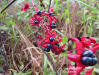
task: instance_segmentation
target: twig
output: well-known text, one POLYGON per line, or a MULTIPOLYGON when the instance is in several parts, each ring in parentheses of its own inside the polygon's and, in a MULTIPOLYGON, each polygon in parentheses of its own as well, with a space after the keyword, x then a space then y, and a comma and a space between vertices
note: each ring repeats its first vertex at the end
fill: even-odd
POLYGON ((34 46, 28 39, 29 38, 24 37, 26 36, 24 35, 23 34, 18 27, 19 26, 15 26, 15 29, 19 32, 20 36, 23 40, 27 46, 28 48, 26 49, 30 49, 30 47, 33 47, 34 51, 35 52, 40 55, 43 54, 39 52, 34 46))
POLYGON ((48 13, 50 8, 51 2, 52 0, 50 0, 48 10, 48 13))
POLYGON ((16 0, 11 1, 8 5, 7 3, 7 5, 0 13, 3 13, 7 8, 13 4, 16 0))
POLYGON ((6 53, 5 48, 3 43, 2 47, 1 54, 4 60, 6 66, 9 68, 9 64, 6 56, 6 53))
MULTIPOLYGON (((15 61, 14 56, 14 51, 13 49, 11 53, 13 54, 11 54, 12 60, 13 65, 15 69, 19 72, 20 72, 20 70, 15 61)), ((12 73, 13 73, 13 72, 12 71, 12 73)))
POLYGON ((25 72, 23 71, 34 61, 30 61, 22 70, 21 72, 25 72))
MULTIPOLYGON (((49 61, 52 65, 54 72, 55 70, 56 75, 59 75, 59 72, 57 71, 55 63, 54 64, 52 57, 51 59, 50 55, 43 51, 44 53, 47 57, 49 61)), ((39 48, 40 50, 42 49, 40 48, 39 48)))
POLYGON ((5 74, 8 70, 10 68, 7 57, 6 58, 6 53, 5 48, 3 43, 2 45, 2 49, 1 47, 2 51, 1 49, 0 54, 1 55, 3 59, 5 64, 3 68, 4 72, 3 71, 3 75, 5 75, 5 74))
MULTIPOLYGON (((23 40, 27 47, 31 46, 34 47, 33 43, 32 45, 31 42, 27 39, 29 38, 25 37, 24 33, 23 35, 22 33, 18 27, 17 24, 15 28, 15 29, 19 32, 20 36, 23 40)), ((34 66, 38 66, 40 69, 42 73, 42 68, 40 67, 40 63, 38 62, 36 58, 34 58, 32 53, 31 48, 28 48, 28 51, 32 60, 32 63, 36 65, 34 66)), ((34 49, 34 53, 35 51, 38 55, 42 55, 42 53, 40 53, 36 48, 32 48, 34 49)))

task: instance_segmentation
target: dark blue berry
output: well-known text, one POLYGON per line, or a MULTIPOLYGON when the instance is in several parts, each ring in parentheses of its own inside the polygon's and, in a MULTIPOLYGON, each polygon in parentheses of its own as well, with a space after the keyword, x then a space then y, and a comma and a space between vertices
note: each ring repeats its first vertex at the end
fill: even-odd
POLYGON ((80 41, 81 41, 81 37, 77 37, 80 41))
POLYGON ((91 37, 86 37, 88 39, 91 37))
POLYGON ((52 47, 52 45, 51 44, 46 45, 49 46, 47 47, 51 49, 52 47))
POLYGON ((50 48, 44 48, 45 53, 46 52, 49 52, 50 50, 50 48))
POLYGON ((49 16, 53 15, 52 11, 51 13, 50 11, 49 16))
POLYGON ((38 20, 34 20, 34 24, 38 24, 38 20))
POLYGON ((82 57, 81 62, 83 63, 81 64, 88 65, 90 66, 92 62, 93 61, 91 57, 82 57))
POLYGON ((56 28, 56 23, 52 22, 51 24, 51 28, 54 28, 52 29, 56 28))
POLYGON ((40 10, 36 12, 38 13, 36 14, 41 15, 42 12, 40 10))
POLYGON ((82 56, 85 57, 85 56, 88 57, 92 57, 93 56, 93 52, 91 50, 87 50, 83 52, 82 56))
POLYGON ((50 37, 49 39, 52 43, 55 39, 54 37, 50 37))
POLYGON ((93 65, 97 64, 98 60, 95 56, 93 59, 92 57, 92 64, 89 66, 95 66, 93 65))
POLYGON ((95 55, 94 53, 91 57, 93 58, 97 56, 95 55))
POLYGON ((59 47, 59 43, 54 44, 59 47))

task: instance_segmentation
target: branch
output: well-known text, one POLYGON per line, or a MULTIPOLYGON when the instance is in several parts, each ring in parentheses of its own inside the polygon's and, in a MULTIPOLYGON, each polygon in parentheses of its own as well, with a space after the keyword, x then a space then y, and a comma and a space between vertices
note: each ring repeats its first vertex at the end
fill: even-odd
POLYGON ((0 13, 3 13, 7 8, 13 4, 16 0, 11 1, 8 5, 7 3, 7 5, 0 13))

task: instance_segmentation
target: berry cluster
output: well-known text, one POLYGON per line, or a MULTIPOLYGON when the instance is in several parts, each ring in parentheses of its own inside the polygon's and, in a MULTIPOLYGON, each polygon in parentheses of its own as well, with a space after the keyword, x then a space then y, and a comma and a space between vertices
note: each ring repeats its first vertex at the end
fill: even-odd
POLYGON ((82 43, 84 47, 88 48, 92 45, 96 43, 96 40, 92 37, 77 37, 81 42, 82 43))
POLYGON ((81 61, 82 63, 82 64, 90 66, 92 66, 96 64, 98 60, 95 55, 94 53, 93 55, 93 52, 89 50, 87 50, 83 52, 81 61))
POLYGON ((52 10, 54 9, 50 8, 48 14, 47 12, 38 10, 39 9, 36 10, 34 15, 32 16, 31 17, 30 24, 34 26, 41 27, 45 33, 44 37, 43 37, 40 35, 38 35, 38 37, 40 40, 38 42, 38 46, 42 47, 43 49, 44 47, 44 51, 49 52, 50 52, 50 50, 57 55, 58 55, 63 52, 64 52, 65 45, 61 46, 59 44, 62 40, 62 38, 59 33, 57 37, 57 34, 54 29, 56 28, 56 24, 57 20, 55 16, 53 16, 54 11, 52 10), (49 19, 46 21, 44 21, 44 18, 49 19))
POLYGON ((68 59, 72 61, 76 62, 76 67, 72 70, 77 70, 76 74, 77 72, 77 75, 81 74, 79 73, 82 72, 85 68, 86 67, 95 65, 97 62, 98 61, 95 55, 96 52, 99 48, 99 44, 97 44, 95 39, 91 37, 80 37, 82 38, 76 37, 71 37, 73 38, 69 38, 69 40, 74 41, 76 45, 76 54, 74 54, 70 52, 68 54, 68 59))
POLYGON ((47 26, 45 27, 51 30, 55 28, 56 28, 56 24, 57 20, 55 16, 52 15, 54 12, 52 8, 50 8, 49 11, 49 13, 45 12, 46 11, 42 11, 38 10, 34 12, 36 12, 32 17, 31 15, 31 19, 30 24, 33 25, 37 26, 38 27, 42 26, 42 22, 44 25, 45 26, 47 26), (45 16, 46 18, 47 16, 48 20, 47 22, 45 21, 44 21, 45 16))
POLYGON ((61 36, 60 35, 59 33, 57 37, 57 35, 55 31, 55 30, 50 31, 48 28, 46 31, 45 29, 45 38, 41 38, 41 36, 39 34, 40 41, 38 41, 38 45, 41 47, 44 47, 44 51, 49 52, 50 50, 54 53, 58 55, 59 54, 63 52, 64 52, 65 43, 63 46, 60 46, 59 44, 62 40, 61 36))
MULTIPOLYGON (((58 26, 56 24, 57 20, 56 17, 52 14, 54 14, 54 12, 52 8, 50 8, 48 13, 44 11, 39 10, 37 7, 34 7, 35 11, 35 13, 32 17, 31 15, 31 19, 29 23, 30 24, 33 26, 35 26, 39 27, 43 29, 45 33, 44 37, 43 37, 40 35, 38 35, 38 37, 40 40, 38 42, 38 46, 45 48, 44 49, 44 51, 49 52, 50 52, 50 50, 54 53, 58 55, 59 54, 66 51, 64 50, 65 46, 65 45, 60 46, 59 44, 62 40, 62 38, 59 33, 57 37, 57 34, 54 29, 58 26), (46 21, 44 20, 46 17, 47 20, 46 21)), ((29 4, 25 4, 23 8, 22 7, 22 11, 27 11, 25 10, 29 9, 29 4)), ((33 0, 32 2, 33 6, 34 6, 33 0)))
MULTIPOLYGON (((38 46, 43 48, 44 50, 44 51, 48 52, 52 51, 54 54, 58 55, 65 51, 64 49, 65 47, 65 43, 64 45, 60 45, 60 43, 62 40, 62 39, 61 35, 56 33, 54 29, 57 27, 57 20, 55 16, 53 14, 54 12, 52 8, 50 8, 48 13, 44 11, 39 10, 36 6, 34 6, 33 0, 31 0, 31 1, 33 5, 35 10, 35 13, 32 17, 31 15, 31 19, 29 23, 30 24, 33 26, 36 26, 42 28, 45 33, 43 38, 39 33, 38 36, 39 40, 38 42, 38 46), (47 20, 44 19, 46 18, 47 20)), ((76 54, 73 54, 70 50, 68 53, 69 64, 68 75, 80 75, 80 71, 81 73, 85 68, 86 67, 95 65, 98 61, 95 55, 96 52, 99 48, 99 44, 97 44, 95 39, 91 37, 73 37, 68 39, 70 40, 68 41, 72 41, 75 42, 76 46, 76 54), (74 67, 71 63, 71 61, 74 61, 76 66, 74 67), (75 71, 73 72, 70 71, 75 71)), ((29 4, 25 4, 25 6, 20 10, 25 11, 28 9, 29 9, 29 4)), ((91 74, 93 70, 93 68, 89 70, 84 74, 87 75, 91 75, 91 74)))

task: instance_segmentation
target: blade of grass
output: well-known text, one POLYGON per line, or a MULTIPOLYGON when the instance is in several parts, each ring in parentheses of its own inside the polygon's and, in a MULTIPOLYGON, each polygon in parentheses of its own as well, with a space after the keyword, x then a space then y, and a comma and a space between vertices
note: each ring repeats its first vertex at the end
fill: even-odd
POLYGON ((55 0, 56 6, 56 11, 58 14, 59 6, 58 8, 59 5, 58 0, 55 0))
POLYGON ((98 9, 85 3, 79 0, 74 0, 77 2, 82 5, 83 5, 92 10, 96 10, 99 11, 98 9))

